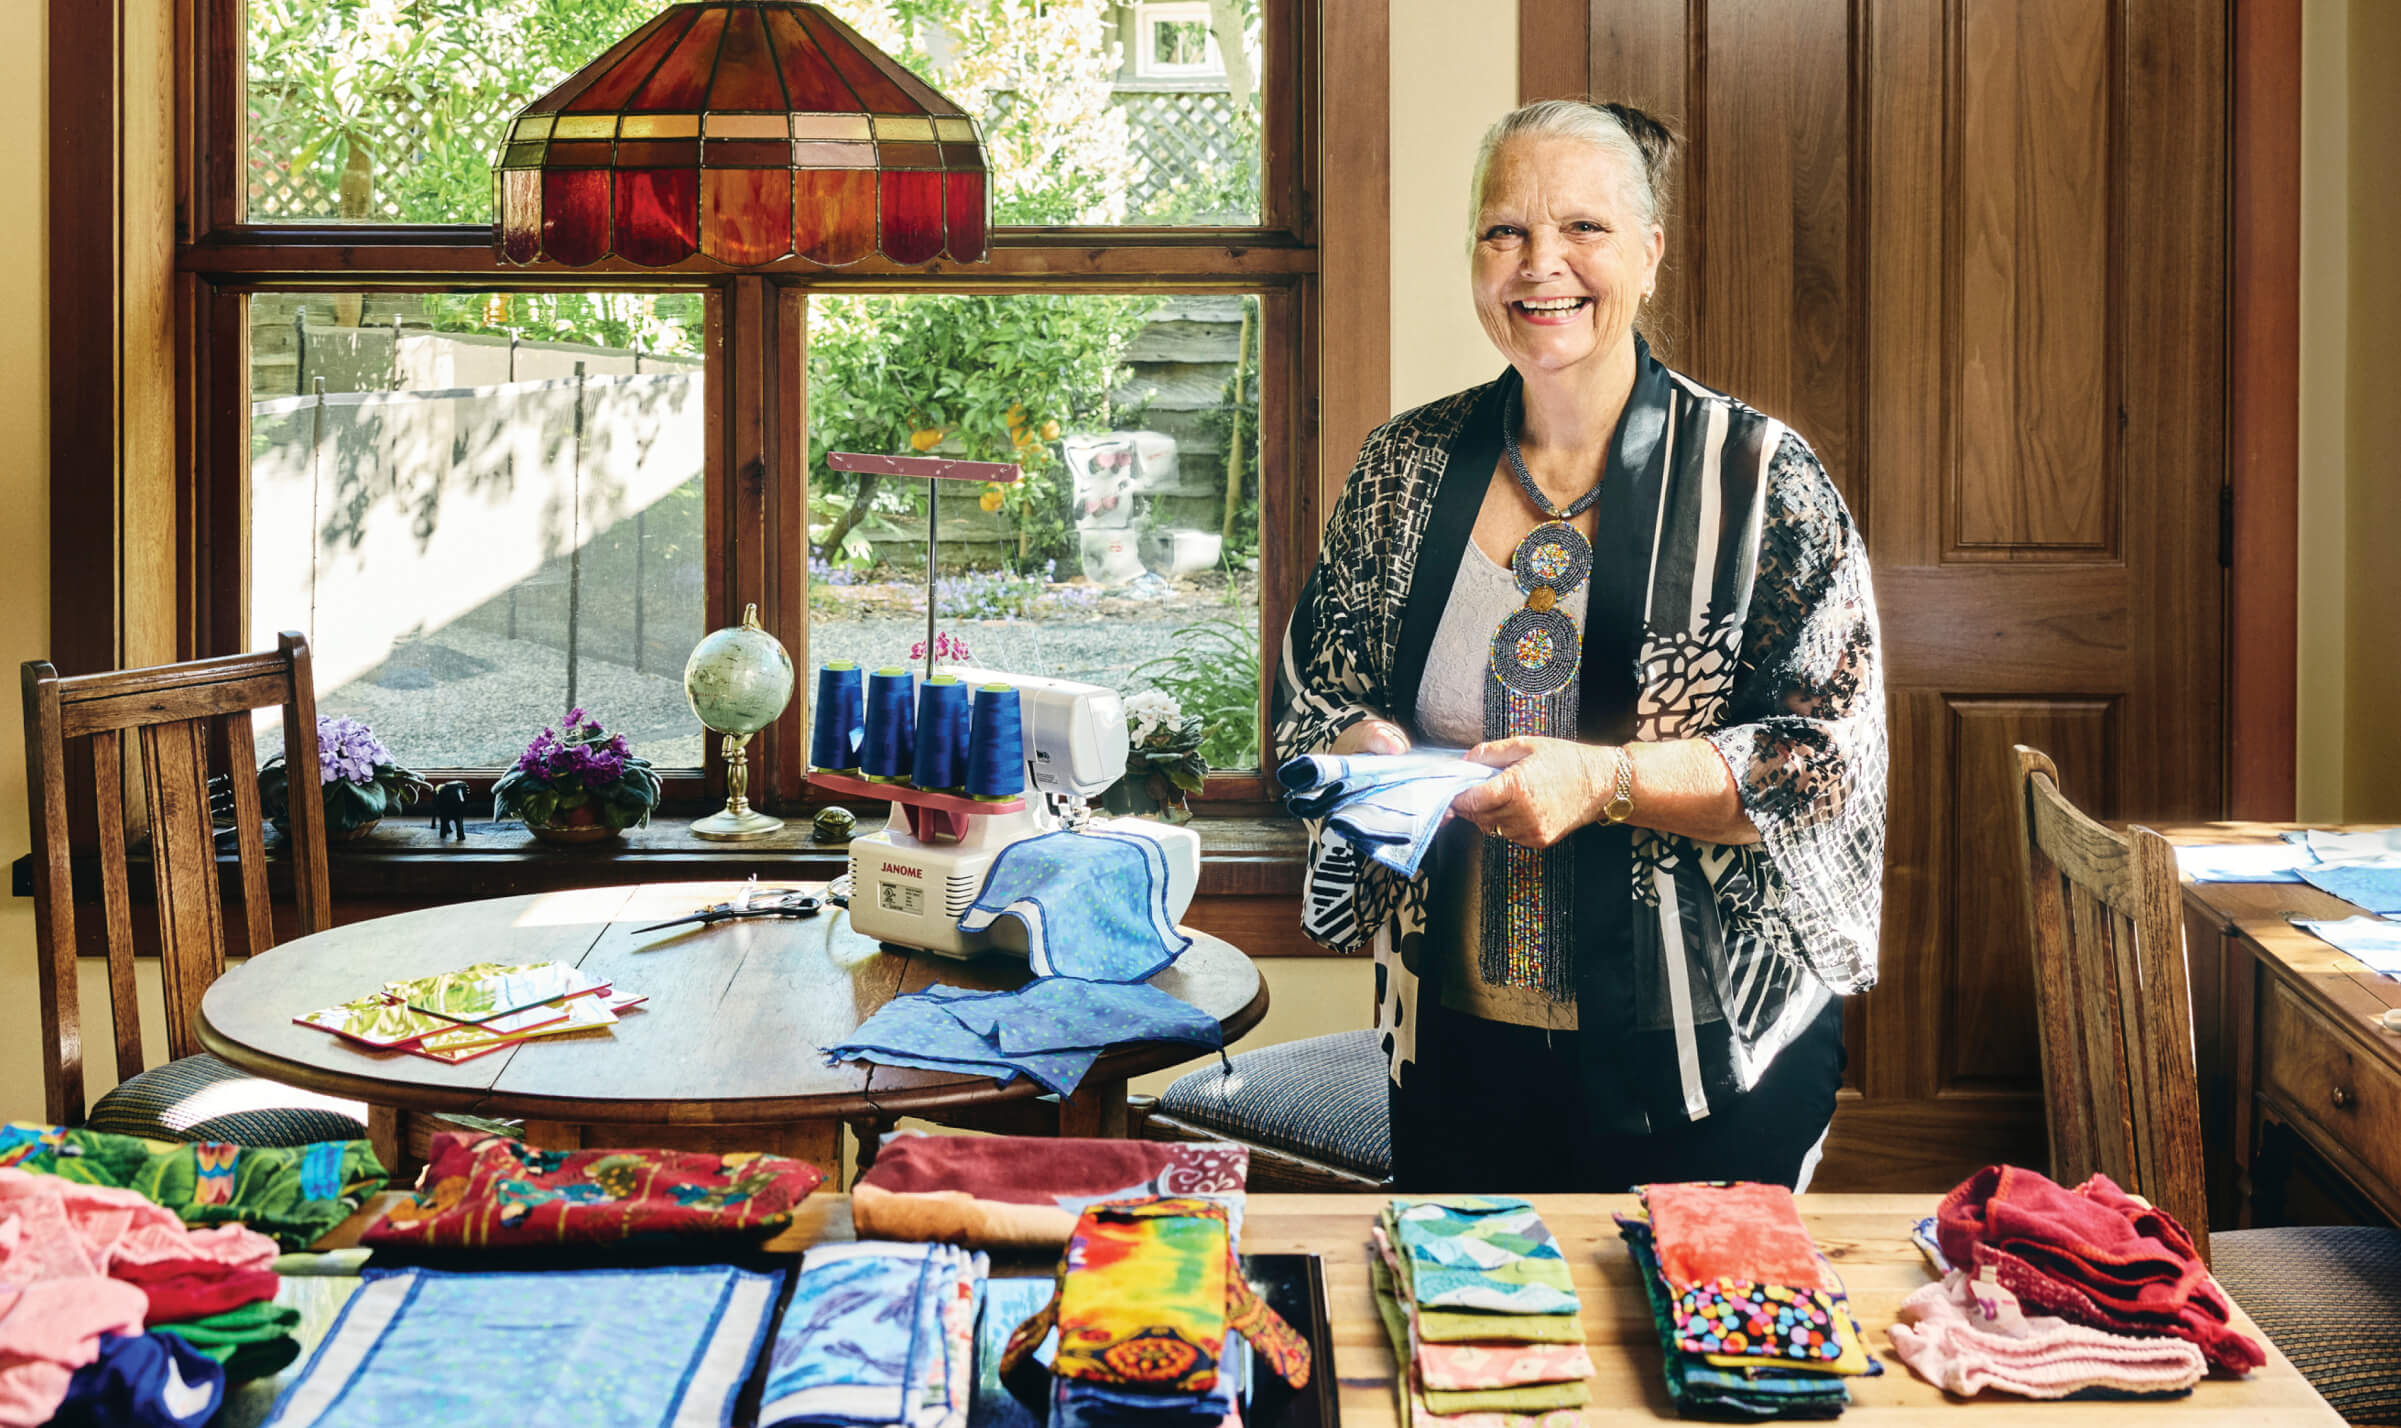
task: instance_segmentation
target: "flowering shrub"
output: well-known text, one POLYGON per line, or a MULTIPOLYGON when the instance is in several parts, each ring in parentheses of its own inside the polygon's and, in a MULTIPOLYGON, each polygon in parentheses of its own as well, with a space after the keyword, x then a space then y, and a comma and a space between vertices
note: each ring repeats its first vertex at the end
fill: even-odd
MULTIPOLYGON (((327 836, 353 834, 431 790, 429 784, 417 774, 396 764, 386 747, 366 723, 345 717, 319 715, 316 720, 320 793, 325 804, 327 836)), ((259 773, 262 809, 275 827, 288 829, 289 805, 288 770, 280 753, 269 760, 259 773)))
POLYGON ((612 829, 646 825, 661 795, 661 782, 649 762, 631 753, 623 734, 609 735, 579 707, 566 715, 564 734, 547 726, 532 740, 509 771, 493 784, 496 816, 517 818, 537 827, 603 824, 612 829))
MULTIPOLYGON (((937 632, 934 644, 934 652, 937 660, 966 663, 973 659, 966 641, 955 638, 947 632, 937 632)), ((911 662, 922 661, 926 656, 926 643, 920 639, 912 644, 910 655, 911 662)))

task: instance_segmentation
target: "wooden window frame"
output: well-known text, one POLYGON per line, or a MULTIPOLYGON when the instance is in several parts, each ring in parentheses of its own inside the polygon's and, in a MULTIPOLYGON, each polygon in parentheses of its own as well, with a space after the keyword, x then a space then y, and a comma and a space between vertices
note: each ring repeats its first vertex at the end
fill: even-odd
MULTIPOLYGON (((113 318, 106 341, 54 341, 54 407, 90 417, 94 396, 68 387, 135 340, 130 308, 157 296, 171 330, 171 373, 144 386, 118 362, 103 397, 118 409, 145 394, 174 445, 172 473, 133 469, 124 440, 96 453, 53 444, 53 549, 62 553, 104 542, 116 558, 108 591, 96 600, 90 565, 54 558, 55 659, 67 671, 148 662, 135 651, 170 649, 176 659, 235 652, 272 633, 246 630, 247 295, 264 290, 448 291, 680 288, 708 294, 705 370, 709 393, 706 519, 717 543, 705 594, 712 623, 730 623, 755 600, 806 666, 806 299, 811 292, 1244 293, 1260 298, 1262 762, 1274 763, 1268 703, 1281 631, 1315 553, 1321 513, 1366 428, 1388 411, 1385 4, 1264 0, 1262 222, 1241 228, 997 228, 988 264, 901 266, 877 257, 837 272, 796 260, 735 274, 699 258, 658 270, 611 260, 585 268, 503 266, 485 226, 243 222, 244 0, 179 0, 161 12, 128 0, 49 0, 52 76, 77 79, 81 121, 52 106, 54 311, 105 297, 113 318), (128 513, 142 493, 173 506, 172 610, 147 608, 126 568, 128 513), (138 164, 173 192, 173 244, 148 284, 120 240, 142 217, 122 178, 138 164), (133 62, 149 46, 172 78, 172 122, 147 133, 122 112, 143 83, 133 62), (120 166, 117 192, 93 204, 87 171, 97 151, 120 166), (1321 243, 1317 215, 1328 207, 1358 215, 1359 227, 1321 243), (1346 290, 1337 312, 1320 306, 1329 281, 1346 290), (96 476, 113 486, 113 499, 89 500, 96 476), (163 620, 168 640, 131 638, 163 620)), ((785 808, 807 806, 803 699, 753 744, 754 794, 785 808)), ((1256 813, 1273 797, 1264 771, 1213 777, 1202 799, 1212 812, 1256 813)), ((703 776, 670 785, 670 799, 693 806, 722 797, 723 770, 712 746, 703 776)))

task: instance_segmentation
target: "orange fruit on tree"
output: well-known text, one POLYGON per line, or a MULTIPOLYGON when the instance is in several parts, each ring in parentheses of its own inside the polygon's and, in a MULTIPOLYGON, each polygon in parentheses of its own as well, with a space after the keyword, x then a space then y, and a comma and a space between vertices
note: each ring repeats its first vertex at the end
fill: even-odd
POLYGON ((1061 431, 1060 424, 1056 419, 1044 421, 1040 429, 1040 433, 1043 440, 1049 441, 1058 439, 1061 431))
POLYGON ((934 426, 915 430, 910 438, 910 447, 920 453, 929 451, 939 444, 945 434, 941 429, 934 426))
POLYGON ((1004 504, 1004 498, 1001 489, 997 486, 988 486, 979 499, 979 505, 982 510, 988 513, 998 512, 1004 504))

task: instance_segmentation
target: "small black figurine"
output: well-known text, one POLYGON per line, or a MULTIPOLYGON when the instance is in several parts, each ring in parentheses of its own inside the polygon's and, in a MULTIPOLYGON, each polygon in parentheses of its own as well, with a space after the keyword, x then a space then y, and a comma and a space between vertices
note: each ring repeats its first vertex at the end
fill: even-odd
POLYGON ((434 792, 433 805, 434 822, 438 838, 450 836, 454 832, 462 841, 466 836, 464 823, 468 805, 469 787, 464 781, 450 781, 439 785, 434 792))

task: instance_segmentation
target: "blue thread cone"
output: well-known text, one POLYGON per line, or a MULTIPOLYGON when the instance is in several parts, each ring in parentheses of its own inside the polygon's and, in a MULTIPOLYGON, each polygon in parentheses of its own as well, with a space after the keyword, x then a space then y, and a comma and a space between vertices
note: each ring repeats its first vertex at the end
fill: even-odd
POLYGON ((859 770, 864 721, 864 701, 861 671, 851 662, 831 662, 820 669, 815 710, 811 733, 810 762, 816 768, 840 773, 859 770))
POLYGON ((867 778, 891 782, 906 782, 912 771, 914 735, 914 675, 904 668, 886 668, 868 675, 866 694, 866 728, 862 762, 867 778))
POLYGON ((1025 784, 1025 760, 1018 690, 1010 686, 992 683, 974 691, 967 769, 967 789, 972 797, 1003 800, 1022 794, 1025 784))
POLYGON ((970 691, 952 675, 937 675, 920 686, 913 765, 913 782, 921 789, 947 791, 962 787, 966 778, 971 720, 970 691))

